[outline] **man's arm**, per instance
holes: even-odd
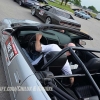
[[[67,60],[65,64],[62,69],[62,70],[66,76],[67,75],[72,74],[72,73],[68,60]],[[72,86],[74,82],[74,77],[70,77],[70,81],[71,85]]]
[[[37,32],[36,36],[35,49],[36,51],[41,52],[41,45],[40,41],[42,37],[42,34],[38,33]]]

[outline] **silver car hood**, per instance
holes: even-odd
[[[3,20],[7,23],[9,24],[7,25],[10,25],[16,23],[21,23],[34,24],[40,24],[40,22],[29,20],[23,20],[17,19],[7,18]]]

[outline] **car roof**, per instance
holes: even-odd
[[[67,11],[56,7],[52,6],[52,8],[58,10],[69,14],[70,15]]]

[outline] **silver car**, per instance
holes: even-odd
[[[95,55],[91,52],[100,52],[100,51],[92,50],[84,48],[80,45],[86,43],[79,40],[81,39],[85,39],[92,40],[93,38],[88,35],[76,30],[62,26],[46,24],[42,24],[38,22],[29,20],[6,19],[5,19],[0,22],[1,42],[1,52],[2,60],[4,68],[8,86],[6,89],[10,91],[11,100],[76,100],[89,98],[90,99],[98,100],[99,94],[99,89],[97,85],[98,84],[99,85],[100,83],[98,79],[100,76],[99,71],[100,71],[98,66],[100,65],[99,61],[100,59]],[[45,56],[44,55],[43,53],[39,53],[34,51],[35,35],[37,33],[41,33],[43,36],[41,40],[42,45],[43,44],[53,44],[51,43],[58,44],[61,48],[67,43],[71,42],[75,43],[77,47],[64,48],[61,52],[51,52]],[[70,64],[75,64],[79,65],[78,69],[72,68],[73,75],[67,75],[62,74],[61,69],[62,67],[65,63],[67,59],[69,60]],[[69,77],[75,77],[75,81],[73,86],[72,87],[70,86]],[[65,53],[66,51],[70,51],[71,55],[72,54],[70,58],[65,57]],[[38,57],[37,58],[33,60],[30,55],[38,55]],[[59,31],[64,29],[63,33]],[[87,94],[83,93],[87,90]],[[88,65],[85,64],[86,61]],[[97,70],[99,72],[96,74]],[[94,79],[91,77],[94,76]]]
[[[82,18],[86,19],[86,20],[91,18],[86,12],[82,11],[76,11],[75,10],[74,15],[79,17]]]

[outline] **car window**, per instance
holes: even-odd
[[[24,31],[20,31],[19,36],[23,36],[29,34],[36,34],[37,31],[29,30],[28,31],[26,30]]]
[[[80,12],[82,13],[86,15],[88,15],[84,12]]]
[[[42,9],[47,10],[48,10],[52,7],[48,6],[42,6]]]

